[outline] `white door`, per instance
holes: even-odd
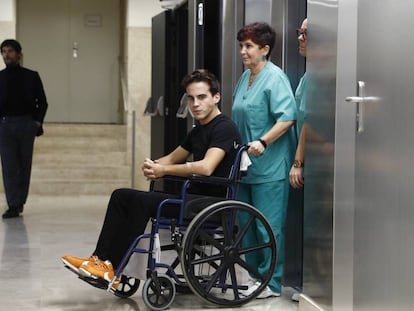
[[[365,0],[358,1],[357,80],[366,85],[360,95],[372,97],[359,104],[363,114],[359,124],[361,130],[356,133],[355,202],[355,215],[354,310],[414,310],[414,288],[412,284],[414,277],[414,139],[414,63],[413,56],[414,44],[411,35],[414,1],[396,0],[377,1]]]
[[[38,70],[43,80],[49,104],[49,109],[45,121],[52,122],[118,123],[120,114],[119,109],[119,76],[118,65],[120,41],[119,37],[120,23],[120,0],[17,0],[17,36],[23,47],[24,61],[24,66]]]

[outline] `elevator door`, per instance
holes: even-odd
[[[414,270],[412,263],[414,259],[414,210],[413,206],[414,198],[414,124],[413,120],[414,112],[413,98],[414,62],[412,55],[414,44],[410,34],[414,1],[396,0],[376,1],[358,0],[357,80],[365,83],[365,89],[360,90],[360,95],[368,97],[359,106],[360,119],[356,135],[355,200],[355,217],[354,300],[354,310],[414,310],[413,289]]]
[[[17,36],[23,47],[23,65],[33,69],[39,71],[44,84],[49,105],[46,121],[57,122],[118,123],[119,118],[119,93],[118,89],[119,79],[118,65],[120,17],[120,0],[17,0]]]

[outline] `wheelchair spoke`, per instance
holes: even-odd
[[[237,280],[235,268],[234,263],[230,265],[229,270],[233,292],[236,299],[240,299],[239,294]]]
[[[239,259],[235,261],[242,267],[247,270],[247,272],[253,276],[255,278],[262,281],[264,279],[263,275],[261,275],[259,271],[251,266],[246,262],[243,260],[239,258]]]
[[[239,250],[239,254],[244,254],[255,251],[260,250],[267,248],[272,248],[272,244],[269,242],[267,243],[266,243],[258,245],[247,247],[244,248]]]
[[[254,222],[255,218],[253,215],[251,215],[248,221],[243,227],[242,229],[238,234],[235,240],[235,245],[241,245],[241,241],[252,224]]]
[[[207,233],[205,230],[201,229],[200,228],[199,234],[200,238],[201,238],[216,248],[221,251],[223,250],[223,246],[218,240],[214,239],[214,237]]]
[[[224,257],[224,255],[220,253],[215,255],[207,256],[197,259],[192,259],[190,262],[190,264],[194,266],[197,265],[205,263],[213,262],[218,260],[222,260]]]
[[[156,293],[152,293],[154,294],[150,294],[149,297],[150,301],[154,302],[155,304],[159,305],[163,303],[163,301],[160,301],[163,297]]]
[[[222,226],[224,234],[224,238],[225,246],[232,245],[233,243],[233,232],[236,221],[235,222],[235,217],[236,213],[234,211],[228,210],[228,211],[224,213],[225,212],[222,213],[221,218]]]
[[[152,293],[148,294],[148,299],[155,304],[159,305],[163,302],[160,302],[160,297],[162,300],[162,296],[161,296],[157,293],[156,293],[152,287],[151,285],[150,287],[153,291]]]
[[[211,275],[213,276],[212,278],[207,284],[207,285],[205,288],[205,290],[209,293],[214,286],[217,282],[217,280],[224,271],[226,269],[226,265],[224,264],[223,264],[219,266],[216,272]]]
[[[210,258],[211,260],[211,256],[207,255],[207,253],[203,250],[199,250],[195,249],[194,251],[194,255],[198,255],[201,258]],[[216,264],[214,260],[208,262],[209,266],[217,270],[217,269],[219,266],[220,265]],[[220,261],[223,258],[219,258]],[[190,262],[191,265],[194,262]]]

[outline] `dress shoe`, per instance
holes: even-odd
[[[4,219],[8,218],[12,218],[19,217],[20,211],[19,213],[19,209],[11,209],[9,208],[4,214],[3,212],[2,218]]]

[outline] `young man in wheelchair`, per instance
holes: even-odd
[[[220,112],[218,105],[220,101],[220,86],[216,77],[206,70],[197,70],[183,78],[183,84],[186,89],[189,108],[198,123],[189,133],[183,143],[169,154],[156,160],[145,160],[142,169],[144,175],[150,180],[155,180],[167,175],[188,177],[194,174],[209,176],[228,177],[241,140],[238,130],[232,120]],[[110,282],[123,257],[136,237],[144,233],[147,223],[151,217],[155,217],[158,206],[164,199],[174,197],[173,195],[161,192],[148,192],[131,189],[118,189],[113,192],[109,201],[105,218],[95,250],[89,258],[81,258],[68,255],[63,256],[62,260],[67,267],[83,276],[103,279]],[[193,189],[191,193],[222,197],[226,194],[223,188],[209,186],[202,189]],[[171,205],[162,210],[162,216],[174,218],[178,217],[180,206]],[[113,283],[112,288],[116,290],[120,281]],[[194,162],[185,162],[192,154]]]

